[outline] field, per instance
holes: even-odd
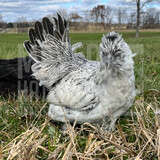
[[[112,159],[116,160],[125,159],[134,159],[139,160],[141,159],[156,160],[160,159],[160,127],[158,115],[155,115],[155,111],[159,109],[160,105],[160,32],[140,32],[140,38],[135,38],[135,33],[131,32],[125,32],[121,34],[131,48],[133,52],[138,54],[134,57],[135,65],[135,71],[137,95],[132,108],[123,116],[117,121],[116,125],[117,129],[111,133],[104,133],[100,128],[92,126],[91,124],[85,124],[79,127],[74,126],[64,134],[59,129],[59,124],[54,124],[47,116],[48,104],[42,99],[38,98],[34,98],[30,96],[26,97],[22,95],[18,98],[13,99],[9,97],[6,99],[0,96],[0,159],[7,159],[8,156],[11,159],[60,159],[68,160],[73,159]],[[8,59],[27,55],[22,46],[23,42],[28,39],[27,34],[0,34],[0,59],[4,58]],[[99,58],[98,54],[99,48],[99,44],[101,41],[102,33],[88,34],[85,33],[79,34],[71,34],[72,43],[81,42],[83,43],[83,47],[78,50],[84,52],[87,58],[95,60]]]

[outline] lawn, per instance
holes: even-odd
[[[135,38],[135,33],[129,32],[124,32],[122,35],[131,48],[133,52],[138,54],[134,57],[135,65],[135,71],[137,95],[133,106],[131,110],[117,121],[117,129],[111,133],[104,133],[100,129],[88,124],[83,125],[80,127],[74,127],[68,133],[64,134],[59,130],[59,124],[53,124],[47,117],[47,112],[48,106],[43,99],[38,98],[34,98],[31,96],[21,96],[15,99],[11,98],[5,99],[0,96],[0,158],[5,159],[11,152],[14,157],[9,157],[12,159],[28,159],[34,158],[41,159],[111,159],[133,159],[137,158],[137,160],[143,159],[158,160],[158,152],[160,157],[160,130],[158,120],[158,116],[155,115],[154,111],[160,107],[160,32],[140,32],[140,38]],[[23,42],[28,39],[27,34],[0,34],[0,59],[4,58],[8,59],[17,57],[26,56],[27,54],[23,48]],[[101,41],[102,33],[79,34],[71,34],[72,43],[82,42],[84,46],[77,50],[83,52],[88,59],[99,60],[99,44]]]

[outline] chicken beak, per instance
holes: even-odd
[[[107,67],[109,70],[111,68],[111,64],[112,63],[108,62]]]

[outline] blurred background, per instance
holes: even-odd
[[[151,31],[160,29],[160,0],[98,0],[45,0],[0,0],[0,33],[27,33],[29,28],[34,26],[34,21],[41,21],[42,17],[46,16],[50,18],[50,19],[58,13],[67,19],[70,23],[70,30],[73,32],[101,32],[113,30],[122,30],[133,31],[135,28],[137,31],[136,36],[138,37],[139,28],[143,30],[151,30]]]

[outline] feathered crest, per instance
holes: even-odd
[[[126,44],[121,35],[120,35],[116,32],[113,31],[113,32],[108,33],[107,35],[103,35],[102,39],[102,43],[100,45],[100,54],[102,62],[106,65],[107,68],[110,68],[117,71],[121,71],[123,68],[122,66],[124,65],[125,57],[132,57],[132,53],[128,45]]]

